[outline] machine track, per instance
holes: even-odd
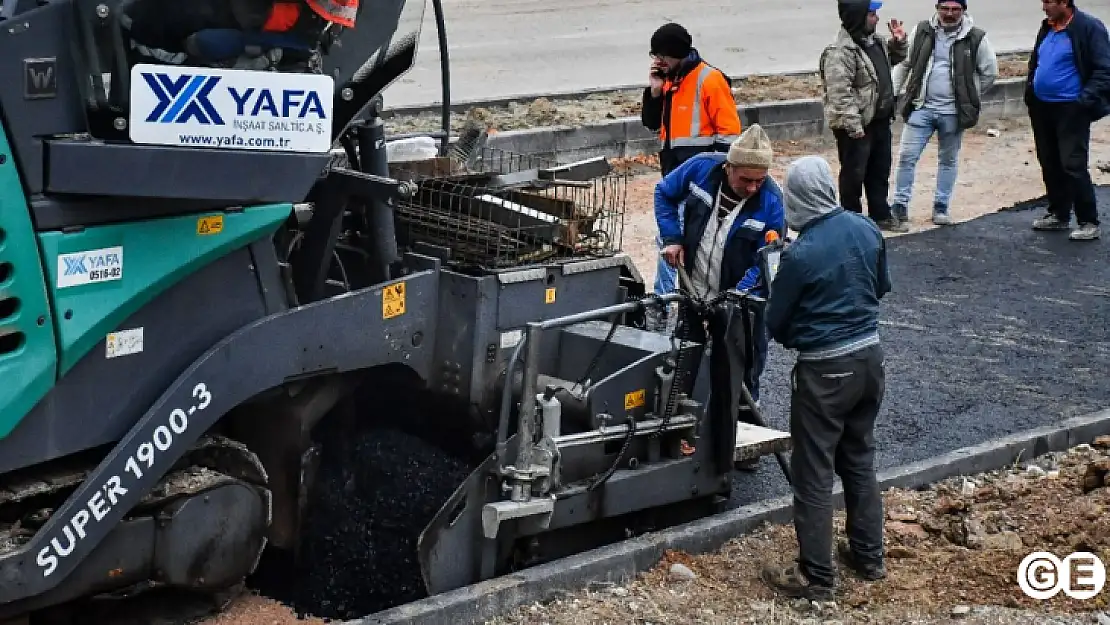
[[[168,523],[164,517],[176,502],[194,497],[205,497],[207,493],[228,485],[249,485],[264,499],[266,523],[270,521],[272,510],[271,494],[267,488],[267,474],[257,456],[241,443],[219,435],[210,435],[201,439],[129,513],[125,520],[153,517]],[[40,472],[32,479],[14,477],[0,482],[0,556],[23,547],[50,518],[56,508],[82,483],[95,467],[95,461],[81,466],[61,466],[45,473]],[[163,584],[154,580],[144,580],[133,586],[115,589],[109,594],[126,596],[136,590],[150,590]],[[251,564],[252,569],[257,566],[261,548]],[[203,560],[204,554],[185,554]],[[76,604],[64,607],[75,609]]]

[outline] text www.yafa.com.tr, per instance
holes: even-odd
[[[179,135],[179,144],[196,145],[211,145],[219,147],[228,146],[263,147],[288,147],[290,140],[286,138],[244,138],[237,135],[221,136],[207,136]]]

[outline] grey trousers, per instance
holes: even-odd
[[[790,427],[794,445],[791,462],[794,496],[794,522],[800,551],[798,561],[802,572],[813,585],[835,586],[836,572],[833,566],[833,510],[831,496],[835,472],[843,482],[849,542],[856,560],[861,564],[881,564],[883,560],[883,505],[874,470],[874,426],[885,391],[882,347],[875,345],[846,356],[821,361],[797,361],[792,376]]]

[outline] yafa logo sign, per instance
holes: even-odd
[[[1020,562],[1017,573],[1017,580],[1020,588],[1026,596],[1039,600],[1051,599],[1061,592],[1069,598],[1079,600],[1091,599],[1101,593],[1106,581],[1106,572],[1104,564],[1097,555],[1087,552],[1075,552],[1061,560],[1051,553],[1045,552],[1035,552],[1028,555]]]
[[[213,90],[222,78],[215,76],[193,75],[184,74],[175,78],[163,72],[142,72],[141,75],[158,101],[155,107],[146,118],[145,122],[172,123],[184,124],[195,119],[200,124],[226,125],[209,98]]]
[[[317,74],[301,74],[140,64],[131,69],[130,138],[137,143],[183,146],[201,148],[269,150],[324,153],[331,150],[331,141],[334,82],[331,77]]]
[[[71,253],[59,254],[57,258],[57,289],[89,284],[121,280],[123,276],[123,250],[121,246]]]

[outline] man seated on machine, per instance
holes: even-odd
[[[359,6],[358,0],[163,0],[136,0],[126,6],[123,24],[133,53],[144,61],[169,64],[207,65],[227,68],[264,70],[275,69],[309,71],[312,58],[324,36],[333,25],[353,29]]]
[[[732,143],[727,153],[710,152],[693,156],[660,180],[655,189],[655,215],[664,245],[662,253],[667,263],[679,269],[680,287],[699,300],[709,300],[730,288],[762,296],[767,289],[760,278],[758,254],[769,232],[785,233],[785,215],[781,188],[768,173],[773,161],[773,149],[769,137],[758,124],[753,124]],[[758,406],[759,380],[765,364],[768,342],[761,306],[754,307],[753,365],[744,382]],[[679,225],[679,206],[683,206],[685,231]],[[685,268],[690,260],[693,268],[687,275]],[[738,468],[754,468],[755,461]]]

